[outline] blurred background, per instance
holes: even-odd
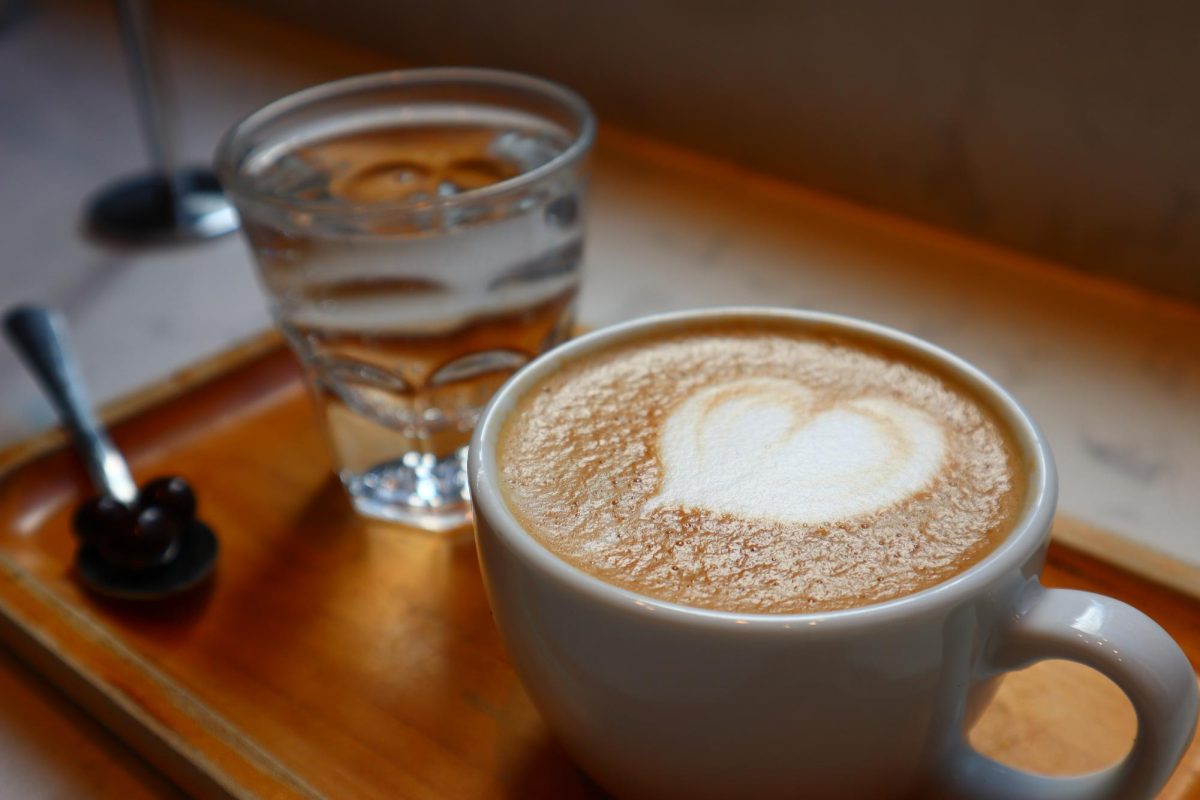
[[[1200,102],[1200,8],[1187,2],[1004,3],[993,0],[842,3],[691,0],[406,3],[377,0],[232,0],[151,2],[170,96],[175,145],[187,164],[209,164],[219,136],[239,118],[276,97],[331,78],[404,66],[475,65],[523,70],[565,82],[588,97],[602,123],[594,165],[581,321],[594,326],[667,309],[734,303],[790,305],[852,314],[908,329],[977,362],[1026,403],[1046,430],[1060,463],[1063,509],[1160,555],[1200,564],[1200,412]],[[112,4],[103,0],[0,0],[0,302],[40,301],[63,309],[74,328],[85,373],[100,401],[110,401],[258,333],[270,325],[245,245],[236,237],[165,247],[114,246],[88,236],[81,221],[85,202],[103,186],[148,164]],[[38,730],[0,733],[0,764],[41,787],[27,756],[81,738],[79,764],[56,771],[66,797],[88,769],[100,770],[122,796],[161,796],[134,767],[115,767],[72,718],[48,717]],[[0,447],[51,425],[51,413],[8,349],[0,347]],[[16,694],[35,691],[27,678],[0,672]]]
[[[326,3],[247,0],[241,5],[343,36],[419,64],[485,63],[549,76],[582,90],[606,121],[792,179],[834,194],[1194,300],[1200,298],[1200,149],[1200,104],[1194,101],[1200,58],[1197,9],[1187,2],[1011,4],[992,0],[828,3],[766,0],[744,3],[672,0],[559,3],[540,0],[411,4],[345,0],[331,16]]]

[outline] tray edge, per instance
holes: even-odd
[[[266,797],[301,800],[325,800],[323,796],[212,709],[127,648],[111,632],[64,603],[4,555],[0,553],[0,641],[43,678],[65,694],[192,796],[225,800],[255,800]],[[102,648],[113,661],[112,672],[122,669],[151,680],[137,683],[137,693],[122,687],[117,675],[96,673],[83,666],[85,648]],[[201,730],[203,744],[188,741],[171,722],[190,723]],[[30,608],[44,616],[41,620],[31,618]]]

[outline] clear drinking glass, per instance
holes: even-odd
[[[586,163],[596,124],[583,98],[562,86],[524,75],[478,69],[426,69],[363,76],[317,86],[274,102],[246,118],[224,136],[217,153],[219,174],[239,213],[276,321],[299,358],[325,425],[339,475],[358,512],[441,531],[457,527],[469,517],[464,458],[471,431],[484,404],[512,371],[567,337],[572,327],[583,246]]]

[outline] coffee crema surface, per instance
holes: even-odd
[[[1025,479],[1011,436],[994,411],[961,384],[920,361],[841,331],[808,329],[798,322],[757,320],[710,323],[653,334],[582,356],[545,379],[521,398],[500,432],[496,457],[508,506],[538,541],[563,560],[611,584],[654,598],[689,606],[745,613],[796,613],[836,610],[882,602],[936,585],[978,562],[1008,535],[1024,501]]]

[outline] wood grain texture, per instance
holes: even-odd
[[[83,592],[71,576],[70,511],[88,487],[74,454],[52,449],[12,465],[0,482],[0,636],[192,794],[211,797],[378,798],[598,797],[599,791],[572,766],[535,712],[510,667],[489,613],[469,532],[433,535],[356,518],[330,472],[328,456],[294,363],[281,347],[264,346],[122,422],[113,430],[139,481],[164,472],[182,473],[199,488],[201,514],[222,536],[223,554],[214,582],[192,596],[150,608],[102,600]],[[1116,688],[1085,668],[1053,661],[1012,676],[971,736],[981,750],[1022,767],[1056,773],[1076,772],[1109,763],[1127,749],[1134,733],[1132,713]],[[1161,621],[1195,661],[1200,657],[1200,602],[1073,549],[1054,546],[1045,582],[1098,591],[1129,601]],[[1163,798],[1200,798],[1200,755],[1194,747]]]
[[[0,764],[0,795],[24,800],[68,800],[75,797],[93,800],[184,800],[185,794],[69,700],[62,691],[38,676],[4,649],[0,648]]]

